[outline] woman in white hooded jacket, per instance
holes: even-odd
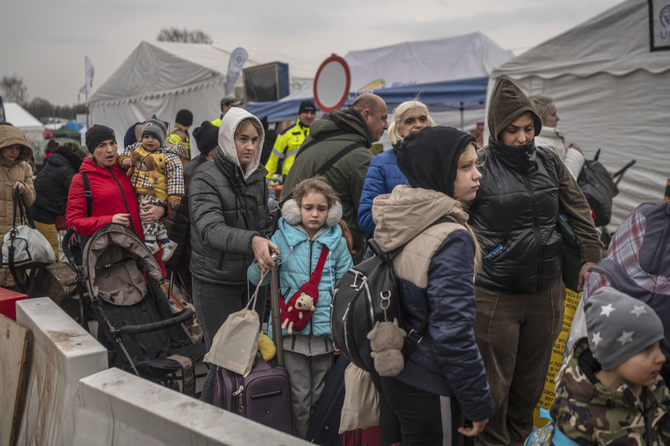
[[[533,102],[542,120],[542,128],[540,134],[535,137],[535,145],[547,149],[554,151],[563,161],[571,175],[576,181],[581,171],[585,161],[584,155],[579,146],[573,143],[566,143],[564,136],[556,127],[560,119],[557,113],[556,107],[553,99],[549,96],[541,94],[537,94],[528,96]]]
[[[231,313],[239,311],[247,304],[250,290],[247,284],[246,270],[256,257],[264,270],[273,267],[270,250],[279,251],[275,245],[264,237],[264,229],[268,211],[267,189],[265,181],[266,170],[260,163],[261,150],[264,136],[262,125],[257,118],[241,108],[231,108],[222,119],[218,135],[219,149],[215,151],[213,162],[204,163],[197,168],[189,184],[188,194],[191,223],[192,256],[190,266],[193,277],[192,291],[195,310],[201,324],[206,346],[210,350],[213,337]],[[216,366],[212,366],[205,381],[202,393],[202,401],[212,402]],[[265,305],[265,299],[258,299],[256,309],[262,321]],[[261,289],[258,295],[266,296]]]

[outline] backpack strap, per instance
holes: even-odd
[[[363,146],[360,142],[356,142],[344,148],[332,157],[317,170],[312,177],[316,176],[320,176],[324,174],[336,163],[345,156],[356,148]],[[279,204],[279,208],[281,208],[285,202],[292,198],[292,191],[290,194],[281,200]],[[301,153],[302,153],[304,149],[311,147],[316,140],[312,140],[309,145],[302,148],[296,157]],[[332,136],[334,133],[329,133],[328,135]]]
[[[86,172],[79,172],[82,177],[84,186],[85,193],[84,193],[86,200],[87,208],[86,217],[92,217],[92,194],[88,177]]]
[[[605,276],[609,281],[611,286],[619,291],[623,292],[623,288],[618,280],[610,271],[605,268],[601,266],[596,265],[596,266],[589,268],[588,272],[593,272],[601,274]]]
[[[412,329],[407,335],[405,339],[404,348],[406,352],[406,358],[408,358],[422,340],[428,328],[428,324],[431,312],[429,311],[417,330]],[[421,233],[434,226],[444,223],[456,222],[453,218],[444,216],[435,221],[425,229]],[[390,261],[394,257],[404,248],[406,244],[401,247],[393,251],[390,256]]]
[[[335,136],[342,136],[351,133],[344,130],[338,130],[333,132],[327,132],[323,134],[318,137],[314,138],[306,144],[303,143],[295,157],[296,161],[300,155],[308,149],[312,147],[316,144],[321,142],[328,138],[331,138]],[[287,131],[291,129],[290,127]]]

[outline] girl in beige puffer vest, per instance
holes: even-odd
[[[34,203],[36,195],[32,179],[32,171],[27,161],[32,157],[32,150],[23,132],[18,128],[7,122],[0,122],[0,236],[4,236],[12,228],[14,213],[13,209],[14,199],[14,188],[19,188],[26,206],[30,206]],[[0,287],[8,288],[15,287],[16,285],[8,268],[0,268]]]

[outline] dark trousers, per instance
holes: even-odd
[[[485,365],[495,411],[482,433],[476,437],[476,445],[481,446],[506,446],[512,441],[524,441],[532,431],[533,412],[542,395],[554,345],[563,325],[564,302],[566,290],[560,277],[549,289],[529,294],[508,294],[493,292],[477,287],[475,291],[477,311],[474,329],[477,343]]]
[[[474,442],[458,433],[457,428],[464,425],[464,419],[458,403],[456,399],[437,395],[418,389],[400,381],[395,378],[382,377],[372,372],[371,377],[379,393],[380,411],[380,423],[381,445],[386,446],[396,443],[408,444],[414,446],[472,445]]]
[[[248,289],[246,285],[240,286],[230,286],[207,283],[193,277],[193,302],[198,320],[201,326],[207,350],[211,349],[213,338],[231,313],[240,311],[246,306],[256,287],[250,284]],[[204,382],[201,400],[212,404],[216,369],[216,365],[210,364],[208,374]],[[265,287],[262,287],[259,291],[255,308],[261,322],[264,318],[266,295]]]

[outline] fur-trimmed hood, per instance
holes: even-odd
[[[259,124],[261,128],[261,132],[258,144],[254,156],[246,170],[243,174],[245,182],[259,166],[261,157],[264,140],[264,131],[259,119],[242,108],[234,107],[229,110],[221,121],[219,132],[218,141],[220,149],[225,156],[231,159],[234,164],[241,168],[237,154],[234,141],[235,131],[242,120],[249,118],[255,119]]]
[[[0,164],[6,167],[10,167],[23,161],[29,161],[33,154],[32,149],[23,132],[18,128],[7,122],[0,122],[0,149],[6,147],[16,144],[22,145],[17,159],[11,161],[4,158],[0,157]]]

